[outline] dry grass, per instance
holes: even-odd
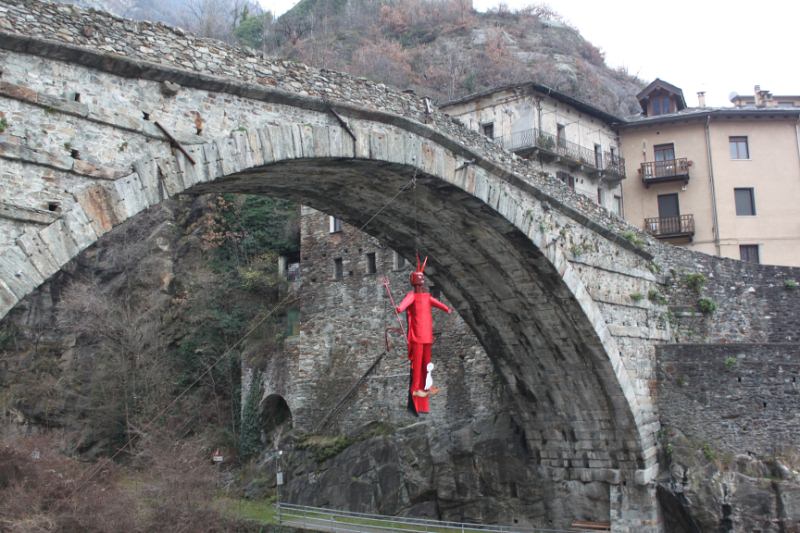
[[[86,532],[117,531],[219,531],[242,530],[241,523],[218,512],[212,503],[217,492],[217,473],[199,442],[187,441],[177,444],[156,441],[143,443],[131,464],[124,466],[105,461],[91,464],[82,463],[59,453],[59,442],[51,436],[7,439],[0,443],[0,531],[23,532],[79,531]]]

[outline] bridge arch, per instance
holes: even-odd
[[[525,420],[528,442],[546,472],[554,477],[590,481],[647,483],[655,472],[656,464],[648,410],[643,406],[602,313],[564,251],[565,228],[573,235],[592,232],[529,191],[519,179],[478,164],[430,138],[386,122],[354,118],[338,124],[329,114],[315,113],[315,122],[272,124],[233,133],[209,143],[188,147],[186,154],[165,147],[133,163],[134,173],[110,183],[92,183],[73,192],[76,201],[61,222],[61,239],[86,246],[113,227],[172,194],[222,192],[264,194],[292,199],[341,218],[410,257],[416,241],[430,255],[429,268],[432,276],[469,325],[508,384]],[[5,283],[19,299],[67,262],[46,244],[54,237],[27,233],[3,257],[19,275]]]
[[[517,400],[526,442],[545,474],[557,480],[602,481],[614,485],[649,484],[657,470],[654,436],[658,426],[647,382],[652,376],[652,341],[665,332],[640,331],[636,319],[616,321],[646,311],[629,303],[630,293],[646,294],[655,277],[646,269],[649,256],[618,234],[619,224],[495,145],[429,108],[424,100],[334,73],[311,72],[302,80],[295,67],[274,63],[267,74],[257,59],[229,49],[199,63],[193,40],[161,27],[149,29],[167,33],[164,46],[177,46],[171,54],[136,45],[141,33],[110,17],[89,32],[78,31],[87,17],[103,18],[104,14],[63,13],[45,3],[29,2],[8,8],[9,32],[0,31],[3,69],[0,98],[29,123],[51,123],[54,113],[83,135],[71,159],[58,152],[74,138],[56,135],[41,139],[28,138],[26,126],[16,143],[0,138],[0,157],[11,180],[0,192],[0,201],[18,202],[19,234],[0,236],[0,316],[113,227],[174,194],[224,191],[268,194],[298,200],[361,228],[406,255],[412,256],[418,212],[420,247],[430,255],[431,274],[471,327]],[[48,12],[46,33],[27,24],[29,10]],[[108,42],[121,43],[124,53],[105,53]],[[416,195],[403,190],[414,178]],[[44,73],[32,82],[28,70]],[[331,95],[338,103],[310,95]],[[75,33],[69,43],[58,36]],[[32,210],[26,198],[38,199]]]

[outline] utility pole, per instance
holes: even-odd
[[[280,458],[284,452],[281,450],[277,450],[275,457],[276,475],[276,501],[278,516],[278,523],[281,524],[281,511],[280,492],[280,488],[284,481],[283,477],[283,473],[280,469]]]

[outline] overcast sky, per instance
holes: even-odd
[[[733,0],[722,3],[706,0],[675,0],[660,3],[637,0],[554,0],[547,3],[580,31],[585,38],[604,51],[607,63],[612,67],[626,66],[629,72],[647,81],[658,77],[682,88],[689,106],[697,105],[696,91],[706,91],[707,104],[717,106],[729,105],[729,93],[753,94],[753,85],[758,84],[776,94],[800,94],[800,70],[796,57],[800,41],[800,1],[790,0],[781,3]],[[279,15],[295,4],[297,0],[261,0],[265,8]],[[474,7],[480,11],[498,5],[498,0],[474,0]],[[517,9],[535,2],[529,0],[504,0],[505,5]]]

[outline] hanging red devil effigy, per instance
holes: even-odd
[[[395,309],[397,313],[406,312],[408,329],[407,330],[408,354],[411,365],[408,404],[409,410],[416,414],[429,412],[429,397],[437,393],[439,389],[433,385],[430,373],[433,368],[431,361],[431,348],[434,341],[433,335],[432,306],[449,313],[453,312],[450,308],[425,291],[425,280],[424,271],[427,261],[427,256],[422,264],[417,256],[417,266],[415,271],[411,273],[410,280],[413,290],[409,292]]]

